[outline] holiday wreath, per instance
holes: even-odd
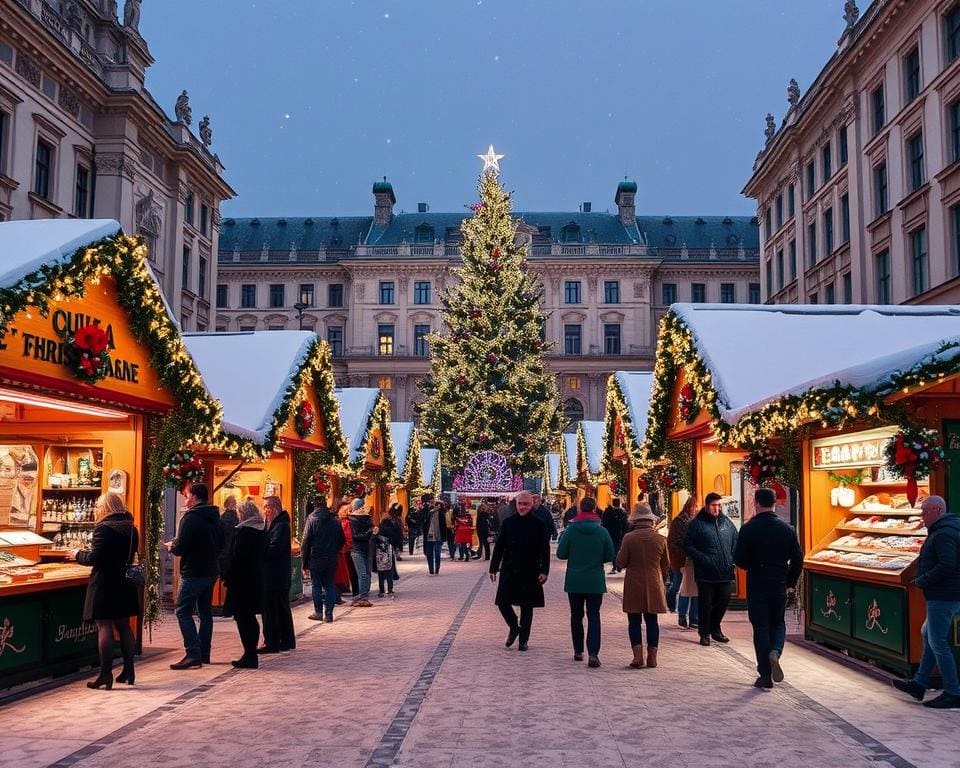
[[[95,325],[89,324],[78,329],[72,334],[67,336],[64,341],[64,356],[67,365],[75,377],[90,384],[95,384],[104,378],[110,371],[110,359],[107,351],[109,343],[109,336],[103,329]]]
[[[907,497],[911,505],[915,504],[918,494],[917,479],[929,476],[932,469],[938,467],[944,460],[944,451],[938,430],[928,428],[906,427],[901,430],[886,444],[886,467],[893,476],[907,479]]]
[[[167,485],[175,486],[182,491],[189,483],[201,481],[205,475],[201,461],[194,452],[187,450],[181,450],[172,455],[162,470],[163,478]]]
[[[303,439],[307,438],[313,434],[316,428],[316,413],[312,405],[309,401],[304,400],[297,408],[295,415],[295,428],[298,435]]]

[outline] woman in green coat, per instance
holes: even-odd
[[[596,501],[590,497],[580,501],[579,512],[564,530],[559,542],[557,552],[557,558],[568,561],[564,587],[569,599],[571,615],[571,629],[575,660],[582,660],[584,649],[583,617],[586,611],[587,621],[586,646],[589,659],[588,665],[594,668],[600,666],[599,653],[601,642],[600,609],[603,595],[606,591],[604,563],[613,561],[615,554],[612,538],[603,526],[596,512]]]

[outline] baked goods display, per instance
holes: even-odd
[[[888,571],[901,571],[910,565],[913,561],[913,557],[889,556],[879,555],[870,553],[848,552],[843,552],[830,549],[825,549],[811,555],[808,559],[814,561],[864,568],[870,568]]]
[[[861,512],[840,522],[807,559],[810,563],[827,563],[840,566],[873,569],[886,572],[901,572],[914,563],[926,538],[927,531],[917,510],[911,507],[903,494],[887,494],[879,493],[868,497],[850,512]],[[866,506],[875,506],[878,510],[876,514],[864,514]]]
[[[898,493],[892,494],[884,492],[880,492],[866,497],[850,510],[854,512],[907,512],[918,510],[919,506],[926,494],[922,493],[918,499],[915,506],[911,505],[905,493]]]

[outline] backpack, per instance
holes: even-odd
[[[374,561],[374,570],[377,572],[391,572],[393,567],[393,547],[385,536],[377,535],[374,539],[375,544]]]

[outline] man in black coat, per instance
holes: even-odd
[[[346,542],[342,526],[326,505],[326,500],[320,497],[306,522],[301,547],[304,573],[309,572],[311,579],[314,612],[307,617],[311,620],[332,623],[334,606],[339,596],[334,580],[340,550]]]
[[[264,579],[263,625],[264,645],[257,649],[258,653],[274,653],[293,650],[296,644],[293,619],[290,604],[290,591],[292,576],[291,522],[289,514],[283,509],[281,499],[276,496],[267,496],[264,501],[264,510],[267,523],[268,540],[265,560]]]
[[[937,709],[960,709],[960,683],[950,638],[954,621],[960,612],[960,518],[948,513],[945,500],[939,496],[928,496],[921,504],[921,516],[928,533],[917,558],[917,575],[913,583],[923,591],[926,602],[926,619],[922,628],[923,649],[919,667],[915,676],[908,680],[893,680],[894,687],[921,701],[930,685],[934,666],[940,669],[943,692],[940,696],[925,703],[924,706]]]
[[[504,645],[510,648],[519,636],[519,651],[527,650],[533,615],[533,608],[544,606],[543,586],[548,578],[550,562],[549,536],[542,522],[530,513],[533,506],[533,500],[530,492],[522,491],[516,498],[516,514],[508,517],[502,522],[491,560],[489,571],[491,581],[496,582],[498,571],[501,576],[495,601],[510,630]],[[519,620],[513,609],[514,604],[520,607]]]
[[[213,628],[212,599],[214,587],[218,577],[218,559],[223,546],[223,537],[218,508],[208,503],[208,487],[200,482],[189,485],[187,496],[187,510],[180,522],[176,538],[164,544],[171,553],[180,557],[180,578],[175,612],[184,643],[185,655],[181,661],[170,665],[170,669],[179,670],[197,668],[210,661]],[[199,618],[199,632],[193,618],[195,611]]]
[[[405,520],[407,530],[408,548],[409,555],[413,554],[416,541],[420,536],[422,532],[422,522],[423,518],[422,507],[422,502],[419,498],[413,501],[413,505],[408,511]]]
[[[235,529],[231,545],[221,577],[227,589],[223,612],[233,616],[243,648],[243,654],[240,659],[232,661],[233,666],[241,668],[258,668],[257,646],[261,631],[256,615],[262,613],[263,593],[263,575],[267,543],[265,523],[255,503],[249,498],[240,505],[238,517],[242,516]]]
[[[781,682],[784,678],[780,662],[786,636],[785,616],[787,591],[794,589],[802,571],[803,557],[795,529],[777,517],[774,511],[777,496],[771,488],[758,488],[754,495],[757,514],[740,529],[734,554],[734,562],[747,572],[748,617],[753,628],[753,639],[759,676],[755,683],[757,687],[772,688],[774,682]]]
[[[712,492],[707,494],[704,507],[689,524],[684,542],[684,549],[694,563],[694,576],[698,588],[700,645],[709,646],[712,639],[722,643],[730,642],[722,632],[721,623],[731,599],[735,574],[733,558],[737,540],[737,529],[731,520],[722,513],[722,496]]]
[[[627,517],[621,505],[621,501],[619,497],[614,497],[611,502],[611,505],[604,510],[601,520],[603,526],[610,535],[614,545],[614,551],[618,552],[624,535],[626,531]],[[614,562],[610,573],[616,573],[620,571]]]

